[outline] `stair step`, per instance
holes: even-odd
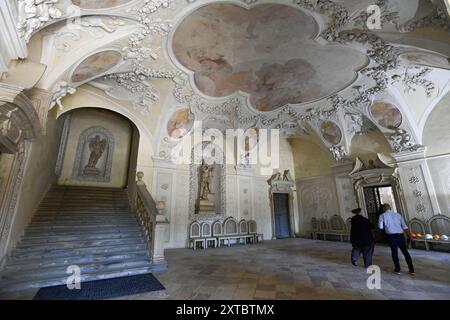
[[[50,259],[45,260],[41,259],[17,259],[13,258],[9,260],[5,270],[29,270],[37,268],[46,267],[52,267],[70,265],[77,265],[84,264],[89,262],[100,261],[104,262],[123,259],[121,260],[130,259],[141,257],[139,258],[148,258],[148,254],[147,250],[135,250],[133,251],[119,252],[115,252],[77,256],[73,256],[61,257]]]
[[[103,233],[101,234],[110,233],[115,233],[124,235],[129,234],[136,234],[141,233],[141,228],[137,227],[125,228],[99,228],[95,233],[91,230],[85,231],[87,230],[78,230],[74,229],[70,231],[62,230],[58,230],[54,231],[50,230],[41,230],[30,232],[25,232],[24,239],[30,236],[35,237],[58,236],[82,236],[86,235],[87,236],[92,235],[96,233]]]
[[[36,231],[41,230],[52,231],[65,230],[70,231],[76,228],[81,231],[86,230],[94,230],[92,231],[98,230],[99,226],[94,224],[88,225],[83,225],[79,224],[73,225],[68,224],[60,225],[50,225],[52,224],[44,225],[35,225],[31,224],[30,226],[25,229],[28,231]],[[133,224],[132,223],[128,224],[116,224],[112,223],[104,224],[100,224],[102,229],[106,229],[115,228],[117,229],[122,227],[123,228],[137,227],[137,222]]]
[[[16,272],[13,270],[3,272],[2,276],[2,280],[8,281],[42,279],[58,277],[68,277],[67,266],[57,266],[55,267],[43,267],[34,269],[29,272]],[[123,269],[137,267],[150,264],[149,257],[140,258],[134,259],[130,259],[126,261],[122,260],[93,262],[79,265],[81,273],[104,272],[111,270]]]
[[[22,244],[27,245],[44,244],[66,242],[75,242],[93,240],[118,239],[141,238],[142,236],[140,232],[132,233],[101,233],[82,235],[68,235],[64,234],[60,235],[42,236],[36,235],[27,237],[21,241]]]
[[[135,275],[153,272],[157,272],[162,270],[161,266],[153,265],[149,263],[149,264],[142,266],[131,268],[114,270],[110,270],[106,272],[86,273],[81,275],[81,282],[85,282],[106,279]],[[7,292],[31,289],[34,288],[40,288],[52,286],[62,285],[66,285],[67,281],[67,274],[62,278],[60,277],[36,280],[28,281],[8,281],[2,282],[2,287],[0,288],[0,292]]]
[[[64,214],[117,214],[130,214],[131,210],[127,208],[123,209],[116,208],[112,209],[102,208],[94,208],[91,207],[87,208],[60,208],[44,209],[40,209],[35,213],[39,215]]]
[[[101,217],[106,216],[116,216],[131,215],[131,210],[104,210],[96,209],[98,210],[86,209],[55,209],[51,210],[39,210],[36,214],[37,217],[46,216],[70,215],[78,215],[91,216],[96,215]]]
[[[126,214],[116,214],[102,215],[90,214],[92,215],[84,214],[66,214],[55,214],[52,216],[46,215],[48,216],[42,216],[38,215],[33,218],[32,223],[36,223],[40,222],[41,223],[46,222],[50,223],[60,221],[79,221],[83,222],[96,221],[104,222],[110,220],[121,222],[133,221],[133,222],[137,221],[135,215],[130,213]]]
[[[83,228],[88,229],[92,228],[96,229],[99,227],[109,228],[112,227],[122,227],[126,228],[132,226],[136,226],[137,222],[132,220],[130,221],[115,221],[107,219],[102,220],[94,221],[90,222],[85,220],[85,221],[74,220],[70,221],[61,221],[47,222],[49,221],[41,222],[35,222],[30,225],[27,229],[32,230],[45,228],[46,229],[51,228],[49,229],[69,228],[73,229],[74,228]]]
[[[113,260],[124,260],[130,258],[141,258],[148,259],[148,251],[143,249],[137,250],[119,252],[113,252],[75,256],[58,257],[45,260],[39,258],[37,259],[17,259],[13,258],[9,260],[5,270],[27,270],[45,267],[52,267],[76,264],[77,265],[100,261],[105,262]]]
[[[125,244],[110,246],[104,246],[90,247],[78,248],[70,250],[62,249],[56,249],[44,251],[34,251],[20,250],[16,249],[12,255],[12,259],[16,260],[20,260],[41,259],[48,259],[59,258],[93,254],[91,255],[129,252],[139,250],[147,250],[147,245],[144,243],[140,243],[138,244]]]
[[[140,226],[130,207],[127,189],[53,186],[41,203],[29,226],[25,230],[24,235],[8,259],[4,270],[0,275],[0,292],[11,291],[65,284],[68,277],[67,267],[71,265],[77,265],[81,267],[81,281],[90,281],[150,272],[161,271],[165,266],[152,264],[149,257],[147,245]]]
[[[71,249],[84,248],[88,248],[100,246],[109,246],[125,244],[139,244],[144,243],[142,237],[135,237],[137,238],[119,239],[94,240],[71,242],[48,243],[38,244],[34,244],[28,245],[23,243],[19,243],[16,248],[19,250],[34,251],[48,251],[62,249],[66,250]]]

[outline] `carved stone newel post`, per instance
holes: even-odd
[[[166,263],[164,255],[164,249],[165,237],[167,230],[169,224],[164,214],[165,205],[165,201],[158,201],[156,204],[156,208],[158,213],[156,216],[156,221],[154,231],[153,251],[153,255],[152,259],[154,264],[164,264]]]

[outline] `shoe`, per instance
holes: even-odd
[[[415,272],[413,271],[409,271],[409,274],[413,276],[415,275]]]
[[[351,262],[353,266],[357,267],[358,266],[357,262],[352,260]]]
[[[394,273],[399,274],[401,274],[400,270],[394,270]]]

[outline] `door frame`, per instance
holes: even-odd
[[[373,169],[361,171],[351,175],[353,182],[356,197],[358,205],[362,210],[362,216],[368,217],[364,193],[364,187],[374,187],[391,186],[397,210],[407,220],[405,208],[406,208],[405,202],[403,201],[402,192],[397,170],[393,168],[381,168],[377,169]]]
[[[273,192],[271,195],[272,216],[273,222],[273,239],[277,239],[276,227],[275,210],[275,205],[274,207],[275,202],[274,199],[276,194],[287,194],[288,198],[287,199],[288,204],[287,205],[288,212],[287,216],[288,222],[288,232],[289,236],[287,238],[291,237],[291,238],[295,236],[293,236],[292,227],[292,222],[291,224],[292,219],[291,214],[292,210],[292,206],[291,201],[292,200],[291,195],[287,192]],[[279,239],[283,239],[285,238],[281,238]]]
[[[279,183],[278,185],[272,186],[269,190],[269,195],[271,212],[272,228],[272,238],[273,240],[277,239],[276,235],[275,218],[274,198],[273,194],[278,193],[288,194],[288,208],[289,212],[288,216],[289,224],[288,222],[289,228],[289,237],[295,238],[294,229],[295,231],[294,220],[294,202],[293,191],[291,186],[287,184],[282,188],[279,187]]]

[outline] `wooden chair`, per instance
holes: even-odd
[[[253,235],[254,243],[264,242],[263,236],[263,234],[259,233],[257,233],[257,225],[256,221],[252,220],[249,220],[248,222],[249,230],[249,234]]]
[[[314,217],[312,217],[310,222],[311,224],[311,230],[309,232],[311,236],[312,239],[315,240],[317,239],[317,233],[319,230],[318,222],[316,218]]]
[[[216,238],[217,240],[217,247],[220,247],[220,243],[219,239],[222,235],[223,237],[223,226],[221,221],[217,220],[212,225],[212,236]]]
[[[250,234],[249,233],[249,229],[248,222],[244,219],[242,219],[239,223],[239,233],[242,237],[243,243],[246,244],[248,243],[246,242],[254,242],[254,236]]]
[[[201,236],[205,241],[205,248],[208,248],[208,244],[211,242],[212,242],[215,249],[217,246],[217,242],[218,242],[217,238],[212,236],[212,231],[211,224],[207,222],[203,222],[201,225]]]
[[[433,236],[437,234],[440,235],[445,235],[450,236],[450,218],[444,215],[440,214],[439,214],[430,218],[427,222],[428,231],[433,235]],[[435,240],[437,239],[433,239],[431,240],[426,240],[426,243],[434,245],[435,244],[445,245],[449,245],[450,244],[450,240],[441,240],[443,239]]]
[[[229,217],[224,221],[223,226],[223,234],[222,236],[218,238],[219,242],[223,241],[223,242],[227,241],[227,245],[230,246],[231,244],[231,240],[235,240],[238,244],[239,243],[242,236],[239,235],[238,224],[234,218],[233,217]]]
[[[328,222],[326,218],[323,218],[319,219],[319,229],[316,233],[316,236],[321,235],[323,236],[323,240],[326,240],[326,235],[329,230],[329,227]]]
[[[202,248],[205,248],[205,240],[206,239],[202,238],[201,231],[201,226],[199,222],[195,221],[190,224],[189,233],[189,247],[191,247],[191,243],[193,245],[193,249],[196,250],[197,248],[197,244],[201,244]]]
[[[426,228],[426,224],[421,220],[417,218],[412,218],[408,223],[408,227],[411,233],[420,233],[424,236],[427,232]],[[424,238],[413,238],[412,240],[411,238],[411,243],[414,248],[416,247],[416,243],[424,243],[426,250],[429,250],[429,245],[426,239]]]

